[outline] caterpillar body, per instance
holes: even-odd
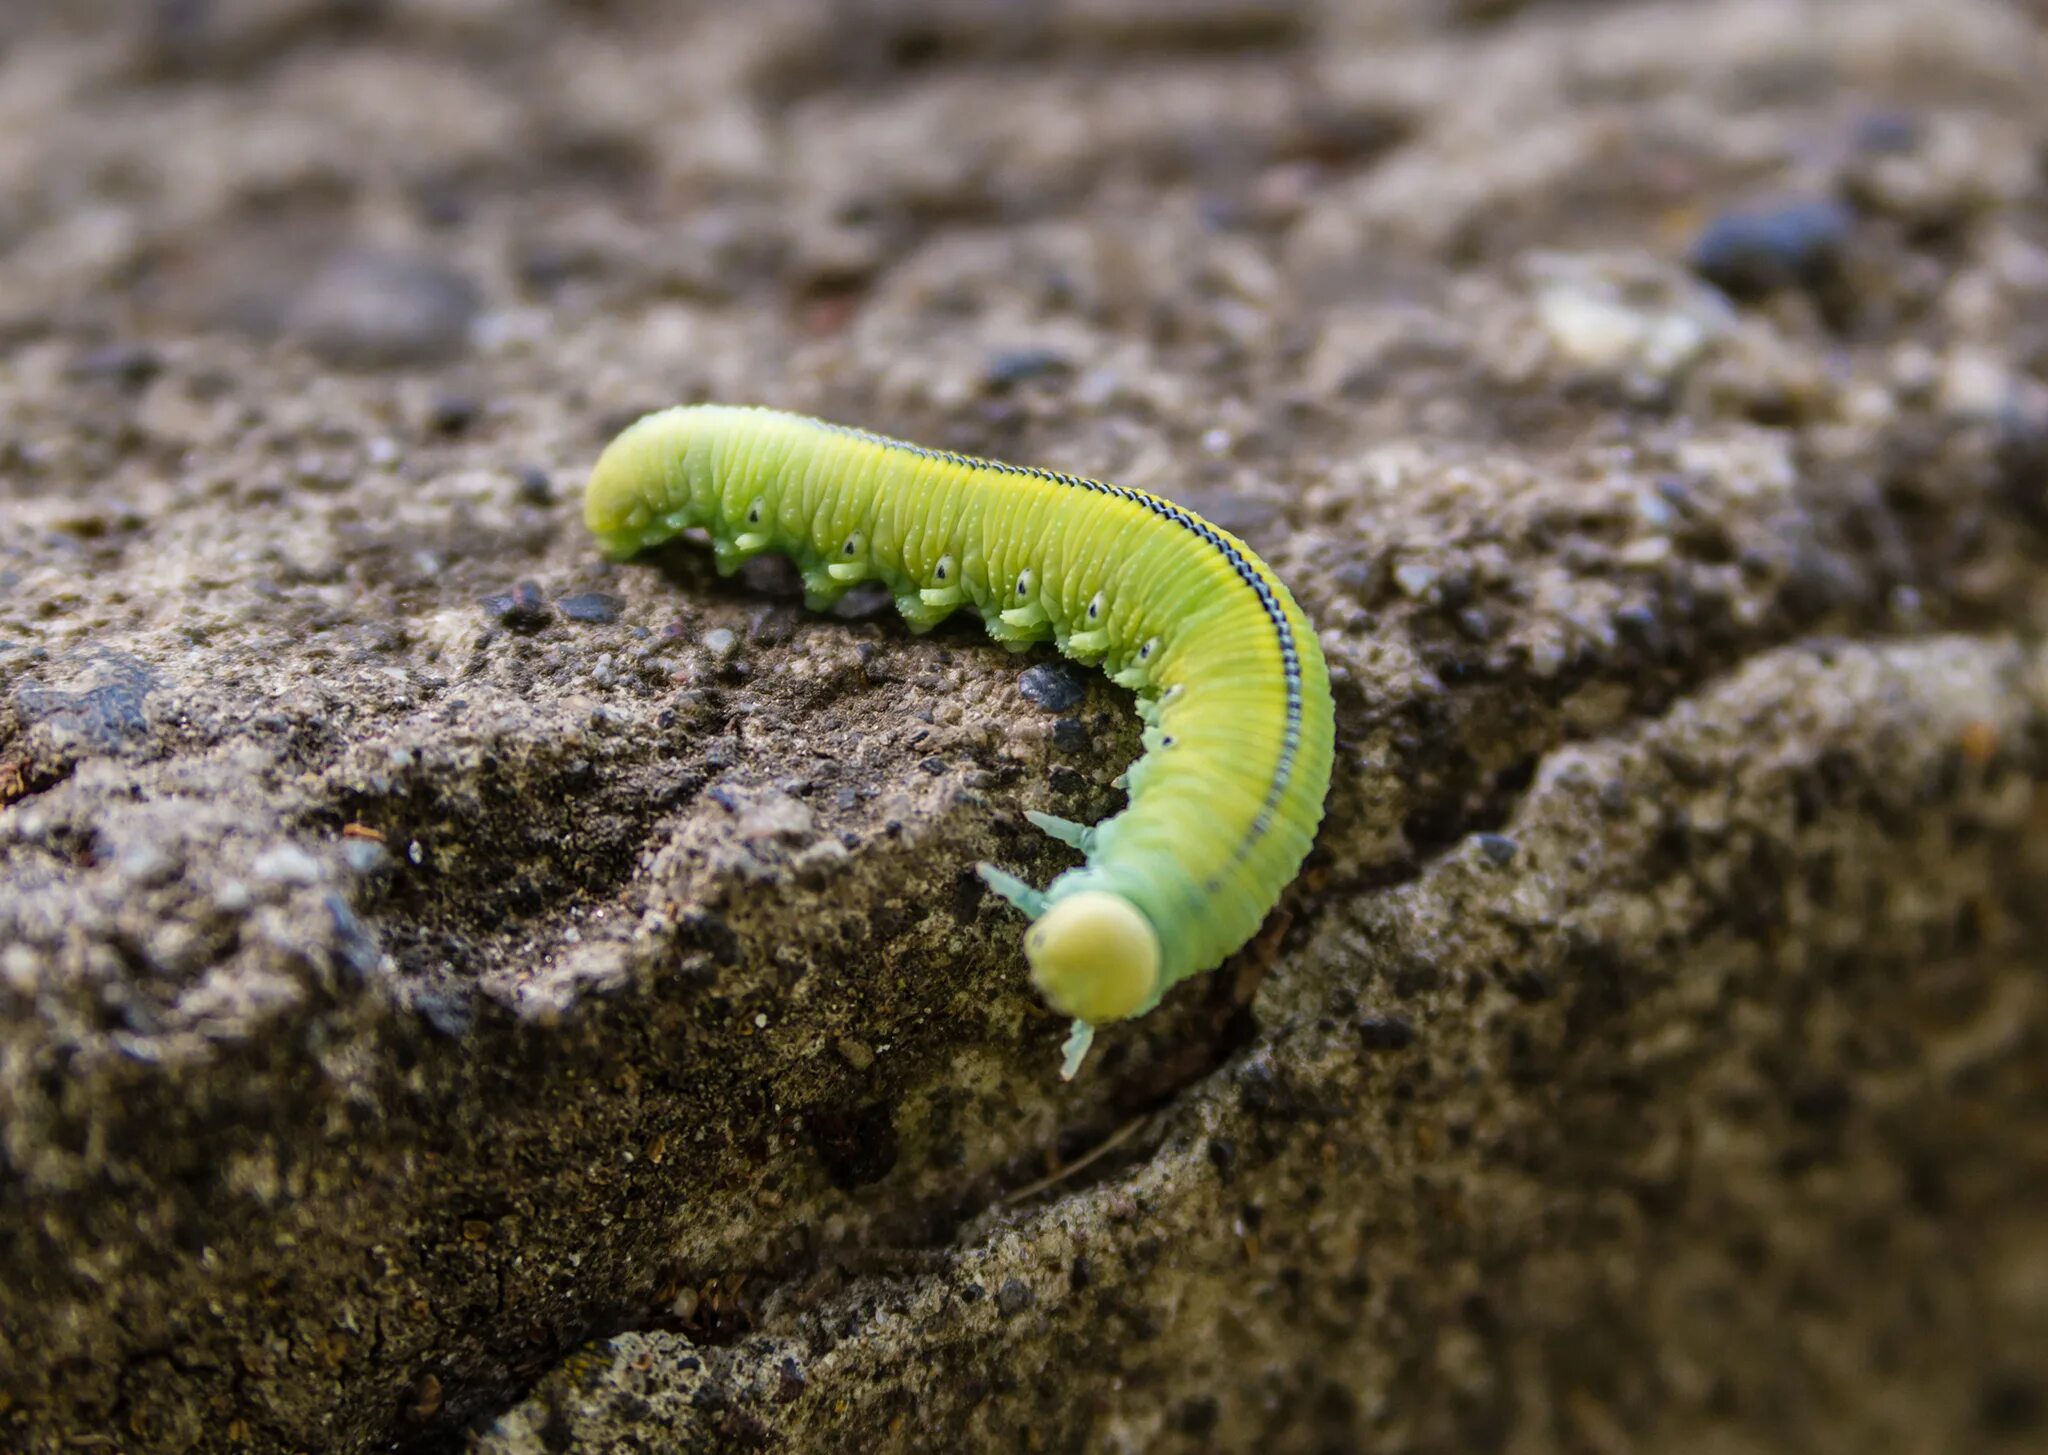
[[[979,613],[993,638],[1017,650],[1047,640],[1134,691],[1144,724],[1142,756],[1127,771],[1128,807],[1093,827],[1032,813],[1032,823],[1086,856],[1042,891],[987,863],[978,867],[987,884],[1033,920],[1023,941],[1033,980],[1051,1007],[1074,1018],[1063,1074],[1074,1075],[1099,1024],[1144,1013],[1180,980],[1214,968],[1250,938],[1304,860],[1322,816],[1333,755],[1333,711],[1325,664],[1312,627],[1282,583],[1241,541],[1164,498],[1094,480],[936,451],[806,417],[759,408],[701,405],[655,412],[627,428],[602,453],[585,494],[585,521],[610,555],[621,559],[695,526],[708,532],[722,573],[765,551],[787,554],[801,569],[809,605],[823,609],[859,581],[884,582],[912,630],[925,630],[962,608]]]

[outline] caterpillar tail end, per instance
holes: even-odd
[[[1096,1028],[1087,1021],[1077,1019],[1072,1024],[1069,1035],[1063,1045],[1061,1078],[1064,1082],[1074,1080],[1093,1043]]]

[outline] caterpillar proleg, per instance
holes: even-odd
[[[1031,822],[1087,859],[1040,890],[987,863],[978,869],[990,887],[1033,920],[1023,942],[1033,981],[1052,1008],[1075,1019],[1062,1074],[1076,1073],[1097,1025],[1145,1013],[1178,981],[1214,968],[1250,938],[1303,862],[1322,816],[1333,754],[1333,712],[1326,667],[1312,627],[1283,585],[1241,541],[1166,499],[1089,479],[936,451],[806,417],[759,408],[700,405],[654,412],[626,429],[602,453],[585,496],[585,521],[611,556],[624,558],[695,526],[710,533],[719,570],[730,573],[760,551],[784,552],[801,568],[811,606],[824,608],[858,581],[884,582],[912,630],[926,630],[960,608],[978,612],[992,637],[1017,650],[1048,640],[1135,692],[1144,726],[1142,756],[1127,770],[1128,807],[1093,827],[1032,813]]]

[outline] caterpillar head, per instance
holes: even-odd
[[[1034,922],[1023,941],[1033,981],[1052,1009],[1092,1025],[1125,1018],[1151,1002],[1158,982],[1161,955],[1158,937],[1144,914],[1120,894],[1090,889],[1059,900]]]

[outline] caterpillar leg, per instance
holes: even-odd
[[[1096,1028],[1086,1021],[1075,1019],[1062,1049],[1061,1080],[1073,1080],[1092,1046]]]
[[[1091,630],[1071,634],[1060,644],[1062,652],[1068,656],[1091,664],[1096,663],[1109,648],[1110,642],[1107,630]]]
[[[987,630],[991,638],[1012,650],[1020,652],[1049,638],[1051,634],[1049,622],[1032,625],[1018,625],[1005,619],[1010,613],[987,617]]]
[[[1020,879],[984,861],[977,865],[977,872],[989,888],[1017,909],[1034,919],[1042,915],[1047,907],[1046,895]]]
[[[805,604],[808,610],[822,613],[830,610],[848,590],[848,584],[830,575],[830,566],[813,566],[802,571]]]
[[[959,600],[934,602],[934,596],[942,597],[948,594],[929,591],[898,592],[896,599],[898,612],[913,632],[921,633],[930,630],[948,617],[958,606]]]
[[[1027,809],[1025,816],[1031,823],[1056,840],[1087,853],[1091,851],[1095,838],[1095,831],[1092,827],[1069,820]]]

